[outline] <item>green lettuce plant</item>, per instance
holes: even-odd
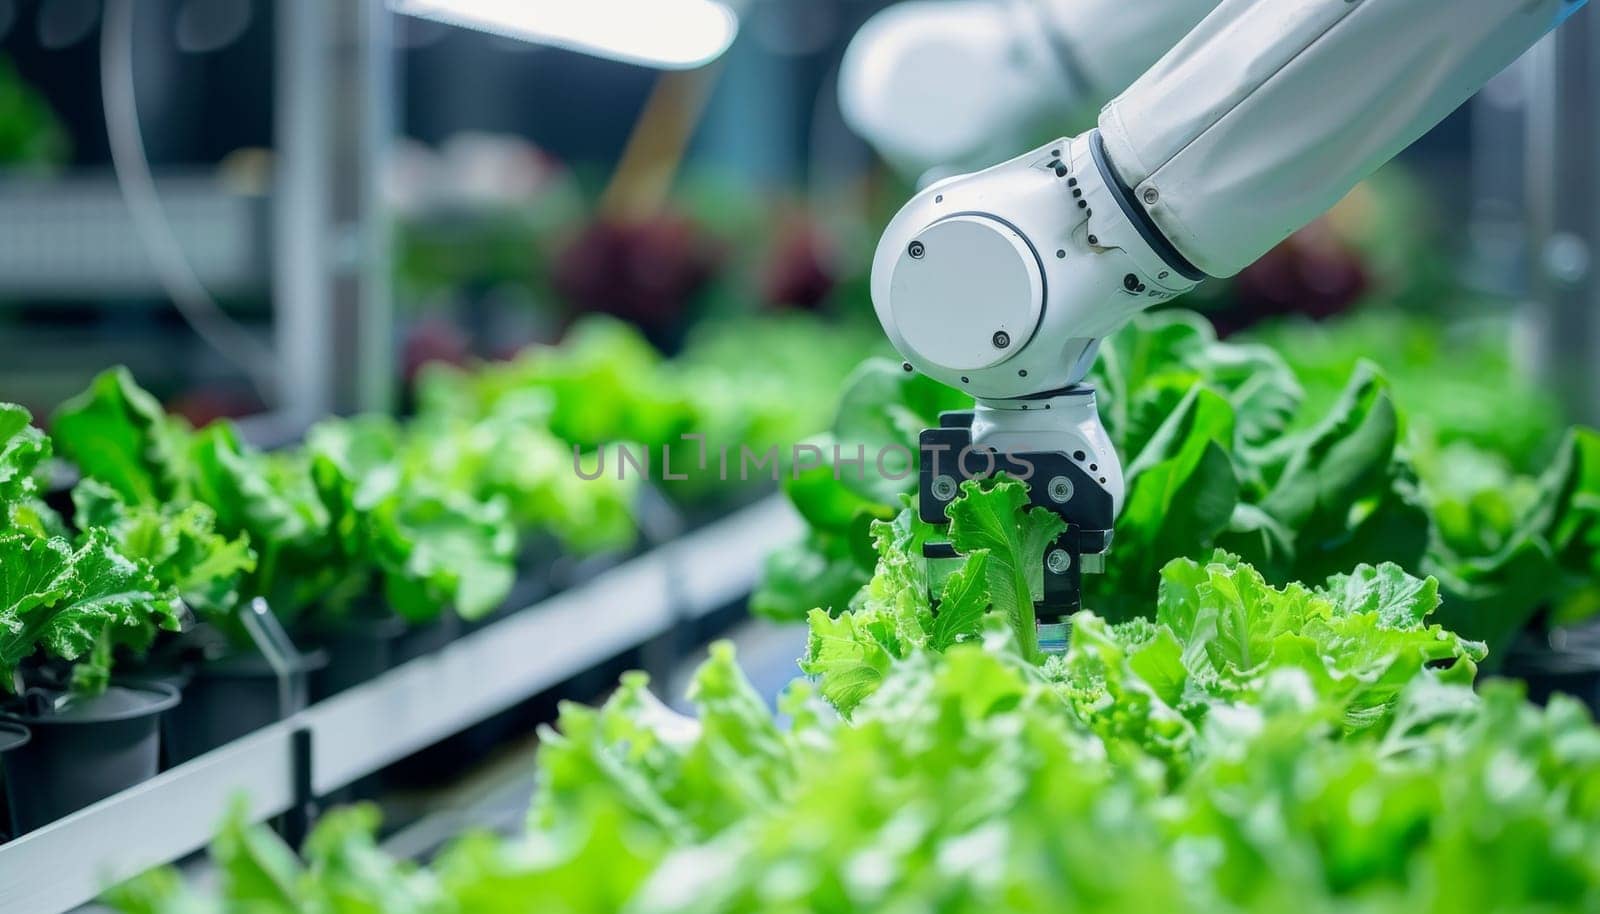
[[[305,447],[267,455],[247,445],[226,421],[195,432],[171,416],[122,369],[112,369],[56,413],[54,428],[63,451],[85,477],[74,492],[78,522],[100,524],[117,535],[127,550],[150,562],[163,582],[177,589],[201,615],[244,643],[231,614],[242,597],[265,597],[284,621],[300,629],[337,629],[364,598],[383,594],[396,612],[415,623],[435,619],[449,609],[475,619],[496,608],[510,590],[515,537],[502,503],[431,483],[422,466],[404,464],[399,428],[379,417],[330,421],[313,430]]]
[[[71,536],[40,500],[37,479],[43,461],[51,454],[50,440],[31,424],[31,414],[17,405],[0,403],[0,691],[16,692],[23,683],[19,667],[31,658],[52,658],[72,664],[70,687],[75,696],[89,699],[104,692],[109,684],[115,646],[124,645],[137,652],[147,650],[158,629],[175,630],[181,625],[175,588],[159,579],[145,559],[122,551],[118,538],[105,526],[88,526]]]
[[[473,621],[500,607],[512,588],[516,535],[502,501],[479,502],[460,492],[432,484],[422,472],[409,470],[401,460],[401,430],[387,418],[371,416],[353,420],[328,420],[309,432],[305,446],[317,495],[328,513],[334,561],[350,568],[355,588],[324,602],[321,610],[335,621],[350,612],[350,602],[379,589],[395,612],[412,622],[429,622],[450,609]]]
[[[1600,609],[1592,587],[1597,541],[1592,529],[1600,499],[1600,478],[1592,474],[1594,432],[1574,429],[1546,473],[1536,479],[1505,472],[1464,493],[1442,468],[1451,465],[1430,442],[1449,441],[1452,455],[1470,446],[1468,436],[1440,436],[1447,412],[1417,425],[1396,404],[1396,388],[1374,364],[1355,360],[1334,395],[1307,399],[1296,374],[1275,350],[1260,344],[1219,342],[1202,317],[1177,311],[1142,316],[1106,343],[1093,381],[1102,394],[1105,424],[1126,463],[1127,493],[1104,575],[1086,576],[1086,607],[1117,622],[1149,612],[1160,569],[1174,558],[1201,558],[1220,548],[1242,557],[1273,582],[1318,581],[1355,565],[1389,563],[1442,580],[1451,625],[1490,646],[1496,663],[1514,636],[1546,609],[1568,622]],[[769,616],[794,620],[816,606],[841,613],[873,571],[868,525],[892,515],[915,478],[875,475],[864,485],[825,469],[794,479],[785,488],[811,530],[803,546],[774,556],[753,606]],[[918,430],[935,424],[939,410],[971,407],[922,390],[908,377],[895,383],[893,366],[881,364],[863,369],[846,391],[834,428],[868,429],[857,437],[875,447],[914,447]]]
[[[1470,689],[1476,647],[1424,623],[1437,601],[1436,585],[1388,567],[1365,567],[1314,588],[1271,586],[1232,557],[1169,566],[1155,617],[1115,625],[1081,614],[1071,651],[1041,666],[1023,657],[1004,612],[990,610],[941,650],[919,620],[904,630],[912,639],[841,720],[802,679],[782,699],[783,726],[739,672],[729,646],[715,648],[690,689],[698,720],[670,713],[636,673],[600,709],[564,705],[558,728],[543,732],[539,788],[523,836],[467,835],[425,869],[394,861],[373,850],[371,812],[344,813],[305,846],[302,863],[269,832],[231,818],[213,851],[223,876],[216,894],[198,894],[164,871],[116,890],[110,900],[130,914],[334,911],[443,914],[537,910],[644,912],[941,910],[1276,911],[1358,912],[1588,910],[1600,894],[1600,731],[1573,701],[1535,710],[1506,684]],[[889,598],[897,554],[887,549],[879,589]],[[966,496],[1006,502],[992,490]]]
[[[511,498],[535,522],[550,523],[568,537],[586,527],[563,514],[567,505],[584,501],[563,491],[565,485],[598,490],[599,498],[632,491],[617,485],[614,461],[599,481],[574,481],[573,449],[589,462],[597,452],[623,446],[651,454],[656,484],[688,508],[760,486],[762,477],[722,479],[720,453],[725,447],[735,468],[742,447],[760,455],[773,448],[787,470],[789,448],[827,426],[838,384],[875,345],[859,328],[834,326],[811,318],[789,317],[742,318],[696,329],[680,356],[665,360],[635,328],[611,318],[589,317],[577,323],[559,346],[533,346],[513,360],[461,369],[435,365],[424,372],[419,385],[420,425],[425,428],[473,428],[486,437],[511,437],[534,449],[536,469],[548,466],[551,440],[559,444],[561,479],[524,479],[525,499]],[[663,447],[673,449],[673,472],[688,478],[667,480],[661,468]],[[490,477],[505,483],[512,473],[489,462]]]

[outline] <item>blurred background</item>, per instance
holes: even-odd
[[[265,719],[244,722],[236,699],[199,699],[265,643],[235,623],[250,596],[269,598],[295,641],[350,675],[312,680],[317,701],[359,682],[387,704],[333,704],[317,726],[343,734],[346,720],[382,719],[324,786],[339,800],[380,795],[401,829],[386,849],[425,858],[469,823],[520,831],[532,789],[533,730],[563,698],[603,695],[624,668],[652,669],[662,695],[679,696],[704,644],[727,633],[766,699],[792,680],[813,608],[846,608],[878,568],[872,521],[894,517],[907,487],[777,457],[765,471],[674,476],[664,451],[694,432],[739,450],[829,444],[909,442],[961,397],[900,368],[874,318],[867,274],[882,227],[921,184],[956,167],[980,167],[1093,126],[1096,103],[1050,49],[1039,19],[1078,0],[37,0],[0,0],[0,402],[27,406],[83,479],[59,461],[46,494],[90,536],[103,477],[150,456],[140,510],[219,526],[214,551],[254,542],[267,558],[200,614],[202,640],[175,636],[117,662],[184,675],[185,700],[244,734],[297,712],[286,683],[321,667],[251,666]],[[1211,280],[1171,306],[1202,313],[1142,317],[1105,346],[1101,407],[1126,462],[1184,474],[1120,523],[1114,565],[1094,585],[1093,607],[1147,612],[1161,563],[1243,544],[1277,565],[1269,579],[1318,581],[1361,560],[1390,560],[1442,579],[1450,628],[1512,649],[1503,672],[1600,700],[1600,433],[1570,424],[1600,424],[1600,176],[1600,11],[1590,5],[1332,211],[1229,280]],[[273,738],[201,771],[216,803],[171,779],[172,821],[148,832],[147,864],[190,853],[211,832],[234,773],[277,791],[316,759],[302,733],[280,728]],[[156,802],[140,792],[54,833],[49,867],[12,866],[0,887],[42,885],[77,904],[104,886],[100,864],[130,855],[110,823]],[[1360,469],[1315,517],[1265,509],[1292,466],[1298,480]],[[664,455],[650,484],[604,473],[606,450],[627,441]],[[1200,388],[1227,394],[1228,430],[1219,435],[1184,417]],[[913,5],[925,18],[875,44],[858,38]],[[135,379],[173,413],[206,430],[193,436],[136,399]],[[462,634],[469,661],[435,668],[427,658]],[[1293,463],[1330,440],[1326,463]],[[56,868],[70,844],[78,873]]]
[[[253,435],[286,438],[326,412],[407,408],[409,383],[424,362],[503,358],[534,342],[557,340],[579,315],[604,311],[633,323],[670,355],[702,325],[756,313],[798,311],[873,330],[865,277],[878,228],[913,189],[845,125],[836,96],[841,56],[858,27],[886,4],[873,0],[743,0],[732,46],[704,66],[672,70],[407,15],[378,0],[136,0],[119,12],[97,0],[0,0],[0,392],[44,415],[106,365],[124,363],[172,408],[200,424],[215,416],[256,416]],[[1225,335],[1259,329],[1264,321],[1385,311],[1421,325],[1415,336],[1449,350],[1452,334],[1489,332],[1520,370],[1576,418],[1594,419],[1597,293],[1589,262],[1600,195],[1589,169],[1596,146],[1588,24],[1580,22],[1541,46],[1341,207],[1233,281],[1211,283],[1182,304],[1207,312]],[[1384,324],[1335,345],[1382,350],[1403,338]],[[1082,120],[1042,125],[1042,139],[1082,129]]]

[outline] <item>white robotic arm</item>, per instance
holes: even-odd
[[[1062,139],[988,170],[939,182],[920,193],[889,223],[875,256],[871,288],[877,315],[908,367],[972,394],[978,403],[963,440],[980,449],[1067,457],[1057,478],[1031,486],[1034,503],[1061,512],[1073,530],[1110,530],[1102,494],[1114,516],[1122,497],[1119,463],[1099,426],[1092,394],[1081,387],[1099,342],[1138,311],[1191,289],[1204,275],[1232,275],[1327,209],[1374,169],[1419,137],[1586,0],[1224,0],[1210,16],[1102,113],[1099,130]],[[925,466],[921,498],[925,519],[939,520],[952,486],[932,484]],[[1049,571],[1093,565],[1094,538],[1080,536]],[[1065,613],[1076,606],[1076,580],[1068,582],[1055,606]],[[948,428],[934,436],[949,445]]]
[[[1110,159],[1147,214],[1187,259],[1212,276],[1231,276],[1328,209],[1359,182],[1429,130],[1582,4],[1584,0],[1225,0],[1219,8],[1101,113],[1100,127]]]
[[[1089,113],[1131,83],[1217,5],[1215,0],[913,0],[892,5],[872,18],[856,34],[841,65],[838,90],[842,112],[849,125],[901,171],[914,178],[940,168],[949,173],[990,165],[1013,153],[1032,128],[1081,112]]]

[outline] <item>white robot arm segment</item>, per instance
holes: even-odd
[[[1579,6],[1583,0],[1225,0],[1216,10],[1101,113],[1100,128],[1112,163],[1161,232],[1197,267],[1212,276],[1231,276],[1328,209],[1361,180],[1425,133]]]
[[[1128,85],[1215,7],[1215,0],[913,0],[892,5],[872,18],[855,35],[840,67],[839,90],[840,108],[848,124],[899,169],[913,178],[936,168],[963,170],[991,165],[1013,153],[1032,127],[1081,111],[1090,112]]]
[[[1044,33],[1057,45],[1067,71],[1074,73],[1087,90],[1082,102],[1099,106],[1126,88],[1198,25],[1218,4],[1219,0],[1013,0],[1016,4],[1032,8],[1044,24]]]
[[[912,178],[938,167],[964,169],[992,162],[1015,151],[1023,124],[1064,112],[1052,110],[1058,99],[1076,94],[1076,88],[1064,80],[1041,29],[1027,28],[1013,4],[991,0],[913,0],[888,7],[868,21],[855,35],[841,64],[838,97],[845,121],[896,168]]]
[[[1216,11],[1102,114],[1100,130],[1057,141],[993,168],[933,184],[906,205],[885,230],[872,267],[872,298],[886,333],[911,369],[974,395],[975,410],[922,433],[924,455],[934,443],[1025,454],[1054,474],[1029,488],[1033,505],[1057,512],[1068,523],[1047,564],[1041,619],[1062,619],[1080,605],[1080,574],[1100,565],[1124,491],[1119,462],[1100,426],[1092,392],[1081,384],[1102,340],[1135,313],[1191,289],[1205,274],[1230,276],[1323,212],[1370,172],[1412,142],[1585,0],[1225,0]],[[935,477],[924,460],[917,496],[924,520],[936,524],[956,491],[955,480]]]

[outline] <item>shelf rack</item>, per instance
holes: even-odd
[[[288,812],[309,796],[325,795],[554,686],[575,675],[748,595],[758,580],[765,555],[797,539],[803,525],[782,496],[773,496],[611,569],[353,689],[0,847],[0,910],[10,914],[62,914],[93,900],[108,886],[205,848],[230,806],[242,801],[255,822]]]

